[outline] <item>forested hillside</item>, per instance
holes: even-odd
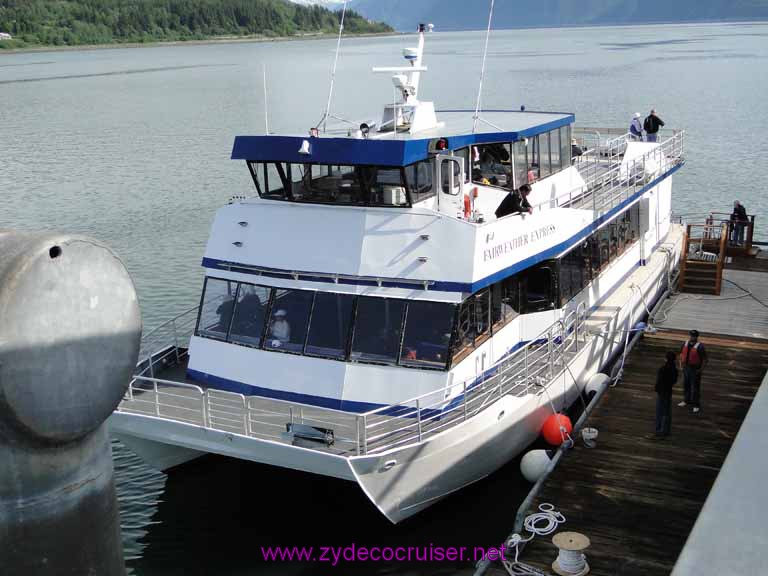
[[[340,13],[330,11],[319,6],[301,6],[282,0],[1,0],[0,5],[0,31],[11,33],[15,39],[0,41],[0,47],[16,47],[30,45],[71,45],[204,39],[220,36],[287,36],[306,33],[334,32],[338,29]],[[348,11],[345,20],[345,33],[366,33],[391,31],[388,25],[370,22],[353,12]]]

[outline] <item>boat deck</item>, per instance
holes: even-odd
[[[675,405],[682,399],[682,383],[676,385],[673,399],[672,434],[662,441],[654,438],[655,393],[654,388],[656,367],[662,365],[665,351],[677,348],[685,334],[667,333],[642,340],[633,351],[626,365],[623,382],[608,392],[589,420],[589,425],[599,430],[598,446],[592,450],[578,444],[547,481],[535,504],[550,502],[568,519],[560,529],[581,532],[590,538],[592,544],[586,552],[593,576],[643,576],[668,575],[674,566],[763,377],[768,361],[768,343],[740,343],[701,337],[709,349],[710,363],[702,381],[702,410],[697,416]],[[548,572],[558,551],[549,538],[535,538],[523,551],[520,560]],[[507,573],[497,567],[487,573],[499,576]]]

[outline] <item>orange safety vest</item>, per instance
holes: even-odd
[[[680,354],[682,367],[687,365],[697,367],[701,365],[702,359],[698,351],[700,345],[699,341],[691,347],[690,342],[686,342],[683,346]]]

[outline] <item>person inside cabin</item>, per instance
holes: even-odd
[[[730,244],[736,246],[742,246],[744,243],[744,231],[749,222],[749,218],[745,208],[737,199],[733,206],[733,211],[731,215],[731,233]]]
[[[700,412],[700,389],[702,372],[708,361],[707,353],[704,347],[698,340],[699,333],[696,329],[689,332],[689,340],[684,343],[681,349],[680,355],[679,366],[683,372],[684,384],[684,400],[679,403],[678,406],[685,407],[690,405],[694,414]]]
[[[270,336],[273,340],[273,345],[277,346],[274,341],[284,344],[290,342],[290,325],[287,319],[287,312],[283,309],[278,309],[274,314],[272,323],[270,329]]]
[[[494,213],[498,219],[510,214],[521,213],[532,213],[532,208],[527,198],[532,188],[528,184],[524,184],[517,190],[512,190],[502,201]]]
[[[479,184],[486,185],[491,185],[491,181],[487,178],[483,176],[482,171],[478,168],[474,168],[472,172],[472,181]]]
[[[227,295],[220,305],[216,308],[216,313],[219,317],[218,325],[214,331],[226,333],[228,331],[234,308],[235,301],[233,295]]]
[[[666,363],[658,369],[655,387],[655,392],[657,393],[656,412],[656,421],[655,430],[656,438],[662,438],[668,436],[671,430],[671,409],[672,389],[678,378],[678,371],[676,365],[676,353],[669,350],[666,354]]]
[[[631,140],[636,141],[642,141],[643,139],[642,133],[643,129],[640,120],[641,116],[639,112],[634,113],[634,114],[630,124],[629,131]]]

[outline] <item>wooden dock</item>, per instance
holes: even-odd
[[[622,383],[608,391],[587,424],[600,430],[597,447],[589,450],[580,442],[561,462],[540,493],[536,505],[548,501],[564,514],[568,521],[559,529],[580,532],[590,537],[591,546],[586,552],[593,576],[658,576],[670,574],[764,375],[768,361],[768,343],[745,339],[702,337],[702,342],[708,347],[710,362],[702,380],[702,410],[697,416],[676,405],[682,398],[682,377],[676,386],[673,398],[672,434],[661,441],[654,437],[655,399],[654,386],[656,372],[667,350],[678,350],[686,332],[667,332],[642,339],[628,358]],[[521,560],[549,573],[557,552],[549,537],[537,538],[524,549]],[[487,573],[497,575],[507,573],[497,566]]]

